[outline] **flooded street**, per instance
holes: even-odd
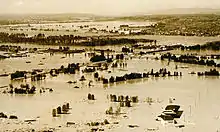
[[[136,56],[123,61],[127,62],[127,67],[121,68],[110,68],[111,74],[107,71],[98,71],[99,75],[108,78],[112,76],[118,76],[133,72],[146,72],[152,69],[157,70],[161,68],[166,68],[172,72],[177,71],[183,73],[183,76],[158,77],[160,78],[153,77],[116,82],[112,84],[103,84],[93,78],[93,73],[83,73],[77,70],[76,74],[60,74],[54,77],[48,75],[45,80],[32,82],[31,79],[17,81],[15,80],[11,81],[9,77],[0,77],[0,82],[1,86],[7,86],[10,84],[17,86],[27,83],[36,86],[37,90],[35,95],[31,95],[3,94],[3,89],[1,89],[0,100],[0,108],[2,112],[8,115],[14,115],[18,116],[18,120],[1,119],[0,127],[2,131],[10,130],[31,131],[32,129],[41,130],[53,127],[53,131],[67,132],[78,131],[90,131],[93,126],[85,125],[89,122],[96,121],[102,122],[106,118],[111,124],[98,126],[106,131],[113,131],[117,132],[126,131],[150,131],[171,132],[191,132],[198,131],[203,132],[220,130],[220,111],[219,113],[220,106],[219,102],[220,84],[219,77],[199,77],[188,72],[200,72],[211,69],[210,67],[179,63],[158,60],[142,57]],[[33,69],[47,69],[58,68],[62,65],[66,66],[70,63],[89,63],[90,58],[82,53],[78,53],[69,55],[61,54],[55,54],[52,56],[48,53],[39,54],[35,53],[29,53],[28,57],[20,58],[8,58],[0,61],[1,75],[5,72],[10,73],[19,70],[31,71]],[[183,116],[177,121],[186,126],[183,128],[178,128],[173,125],[165,125],[155,120],[166,105],[168,104],[171,97],[175,99],[174,103],[179,104],[184,111]],[[109,101],[109,94],[129,96],[138,96],[140,102],[132,104],[132,107],[121,107],[122,114],[118,115],[107,115],[105,112],[111,105],[115,110],[119,104]],[[52,117],[52,110],[66,102],[70,104],[70,114],[63,114],[58,117]],[[40,88],[52,88],[53,92],[46,91],[43,93],[39,93]],[[87,96],[89,92],[95,95],[95,100],[88,100]],[[120,51],[121,47],[103,47],[103,49],[110,48]],[[147,101],[148,96],[154,100],[150,105]],[[84,81],[78,81],[83,74],[87,80]],[[37,120],[34,122],[23,122],[28,119],[32,119]],[[74,122],[74,125],[67,126],[66,122]],[[129,128],[128,125],[137,125],[140,127]],[[176,65],[187,68],[175,68]],[[77,81],[72,84],[67,83],[69,81]],[[91,79],[92,86],[87,85]],[[24,43],[20,46],[27,46]],[[44,65],[37,65],[42,62]],[[73,48],[81,48],[79,47],[70,47]],[[75,88],[76,85],[80,88]],[[25,63],[29,61],[32,63]],[[46,47],[38,46],[42,48]]]

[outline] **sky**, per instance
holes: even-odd
[[[220,0],[0,0],[0,14],[15,14],[13,13],[20,14],[43,13],[87,13],[101,15],[120,15],[140,13],[145,13],[153,11],[160,10],[176,8],[220,8]]]

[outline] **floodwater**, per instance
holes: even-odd
[[[151,22],[147,21],[143,22],[129,21],[110,21],[96,22],[93,21],[89,22],[84,22],[64,23],[59,23],[39,24],[30,24],[32,25],[24,24],[10,25],[0,26],[0,30],[1,32],[18,33],[24,33],[30,35],[28,36],[33,36],[39,34],[39,33],[43,33],[47,35],[51,35],[70,34],[84,36],[90,36],[105,35],[109,35],[108,31],[115,31],[120,29],[120,25],[140,26],[149,26],[153,24],[155,24],[155,22]],[[104,30],[104,32],[102,31],[100,30]]]
[[[13,130],[21,128],[41,129],[48,128],[56,128],[56,131],[90,131],[91,127],[85,124],[92,121],[103,121],[107,118],[110,122],[119,122],[119,124],[102,126],[98,127],[106,129],[104,131],[114,131],[118,132],[125,131],[146,131],[150,128],[155,128],[162,132],[168,131],[171,132],[185,131],[189,132],[198,131],[203,132],[220,130],[220,111],[219,113],[220,106],[219,102],[220,82],[218,77],[199,77],[187,73],[193,71],[200,71],[209,70],[209,67],[192,65],[188,64],[172,63],[168,65],[168,61],[162,61],[158,60],[135,57],[130,60],[126,60],[128,66],[122,69],[120,68],[111,69],[111,73],[104,71],[98,73],[107,78],[111,76],[121,75],[132,72],[146,72],[152,69],[167,68],[168,70],[175,71],[175,65],[189,67],[182,69],[180,68],[176,70],[183,72],[183,77],[173,77],[140,79],[112,84],[113,85],[104,85],[100,82],[94,81],[92,73],[84,73],[78,72],[72,75],[67,75],[61,74],[56,77],[47,76],[47,80],[32,82],[29,79],[25,81],[12,81],[7,77],[1,77],[0,82],[1,86],[8,85],[10,82],[16,86],[22,83],[28,83],[34,85],[38,88],[37,94],[33,95],[20,95],[0,94],[0,110],[8,115],[14,114],[18,116],[19,121],[0,120],[1,130]],[[18,70],[29,70],[37,68],[41,68],[45,69],[52,68],[58,68],[62,65],[67,66],[68,63],[89,62],[89,58],[82,53],[68,56],[61,54],[55,54],[53,57],[48,54],[31,54],[26,58],[16,58],[1,60],[0,65],[2,71],[11,72]],[[177,128],[173,126],[162,125],[155,120],[162,110],[168,103],[170,97],[176,98],[175,103],[180,104],[184,112],[179,122],[185,124],[185,128]],[[123,115],[114,116],[106,115],[105,110],[112,106],[116,108],[117,104],[110,102],[107,98],[108,94],[138,96],[140,101],[131,108],[121,108],[127,117]],[[70,114],[62,115],[59,117],[52,117],[52,109],[62,105],[65,102],[69,102],[71,107]],[[53,88],[54,92],[50,93],[47,91],[41,94],[39,92],[40,87],[49,88]],[[88,93],[94,93],[96,101],[88,101],[87,98]],[[36,119],[37,121],[30,124],[22,122],[26,119]],[[150,106],[146,101],[147,97],[153,98],[154,102]],[[74,122],[77,124],[66,128],[66,122]],[[78,81],[81,75],[85,75],[86,81],[82,82]],[[92,80],[94,86],[88,87],[88,80]],[[140,126],[136,128],[128,128],[131,124]],[[75,84],[67,84],[69,80],[78,82]],[[38,62],[42,62],[45,64],[39,67]],[[26,60],[33,62],[27,64]],[[79,86],[79,89],[74,88],[74,86]]]
[[[185,64],[163,61],[136,56],[131,59],[126,60],[127,67],[110,69],[113,72],[102,71],[98,71],[100,76],[108,78],[111,76],[122,75],[133,72],[148,72],[153,68],[155,71],[161,68],[166,68],[172,72],[176,71],[184,73],[182,77],[167,77],[138,79],[134,80],[106,85],[93,79],[93,73],[88,73],[76,72],[76,74],[60,74],[56,77],[47,76],[46,80],[31,82],[30,79],[18,81],[11,81],[9,77],[0,77],[0,87],[8,85],[11,83],[15,86],[26,83],[37,86],[37,92],[33,95],[18,95],[4,94],[1,92],[5,89],[0,89],[0,111],[8,115],[14,115],[18,116],[18,120],[0,119],[0,131],[26,131],[34,129],[38,131],[46,129],[53,128],[58,132],[89,131],[94,127],[86,125],[87,123],[96,121],[103,122],[106,118],[111,124],[98,126],[98,128],[102,128],[106,131],[119,132],[126,132],[133,131],[137,132],[150,131],[149,129],[152,128],[159,132],[206,132],[210,131],[215,132],[220,131],[220,106],[219,102],[220,84],[219,77],[199,77],[196,75],[187,74],[190,72],[203,72],[210,69],[211,67],[193,65],[191,64]],[[40,54],[30,53],[27,58],[13,58],[0,60],[0,74],[14,72],[17,70],[45,69],[58,68],[62,65],[66,66],[70,63],[89,63],[89,58],[82,53],[72,55],[56,54],[52,56],[46,53]],[[165,125],[155,120],[162,110],[168,104],[171,97],[175,99],[174,103],[179,104],[184,111],[182,116],[177,122],[186,126],[183,128],[178,128],[171,124]],[[131,108],[121,107],[122,114],[118,115],[106,115],[105,112],[111,105],[115,111],[118,104],[109,101],[108,96],[110,94],[135,96],[139,96],[139,103],[133,104]],[[138,36],[141,37],[149,37],[159,39],[158,44],[184,43],[189,45],[192,44],[203,43],[210,41],[217,40],[217,37],[185,37],[163,36]],[[69,102],[71,107],[70,114],[62,115],[58,117],[52,117],[52,109],[62,106],[65,102]],[[30,44],[18,44],[23,47],[29,47],[48,48],[52,46],[46,46]],[[109,48],[119,52],[122,46],[106,46],[102,47],[94,47],[105,49]],[[39,89],[43,87],[46,88],[53,88],[53,92],[45,91],[47,92],[39,94]],[[88,92],[94,94],[96,99],[95,101],[87,101]],[[27,119],[36,119],[36,122],[29,123],[23,121]],[[149,96],[154,101],[151,105],[146,101]],[[87,81],[80,82],[79,80],[83,74]],[[77,123],[74,125],[66,126],[67,121]],[[138,125],[139,127],[129,129],[128,125]],[[77,81],[77,84],[68,84],[67,81]],[[76,47],[69,47],[72,49],[81,49],[86,47]],[[176,65],[186,68],[175,69]],[[88,86],[89,80],[92,80],[92,86]],[[179,51],[173,51],[176,53],[182,53]],[[42,62],[45,65],[37,65]],[[73,88],[78,85],[80,88]],[[31,61],[31,63],[26,63],[26,61]],[[115,125],[113,122],[119,122]],[[52,47],[58,48],[57,45]],[[214,53],[219,55],[219,52]],[[219,67],[217,70],[220,71]]]

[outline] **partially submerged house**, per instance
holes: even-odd
[[[183,110],[178,110],[180,109],[180,105],[172,104],[171,105],[167,105],[165,109],[161,114],[162,115],[157,116],[163,119],[164,120],[174,120],[176,118],[180,118],[183,112]]]

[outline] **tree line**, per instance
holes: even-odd
[[[37,44],[54,45],[73,45],[92,46],[101,46],[108,45],[127,44],[135,44],[139,42],[143,42],[150,43],[154,42],[156,40],[146,39],[137,39],[119,38],[115,38],[106,36],[102,37],[81,36],[67,35],[48,36],[46,36],[45,34],[39,33],[38,35],[30,36],[26,35],[28,34],[20,33],[11,33],[11,34],[3,32],[0,32],[0,42],[5,43],[33,43]]]

